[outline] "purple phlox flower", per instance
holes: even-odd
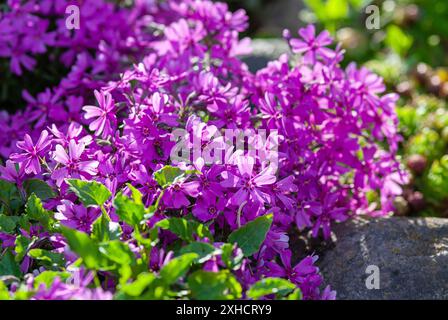
[[[276,96],[274,94],[266,92],[263,99],[259,99],[259,104],[260,110],[262,114],[262,118],[265,119],[267,128],[278,128],[283,115],[281,110],[276,100]]]
[[[68,147],[68,153],[62,145],[57,145],[53,154],[53,159],[62,166],[55,169],[52,174],[52,178],[56,180],[57,185],[60,186],[66,177],[75,178],[90,178],[96,175],[99,162],[95,160],[88,160],[87,158],[83,158],[82,155],[85,150],[85,145],[82,143],[77,144],[74,140],[70,140]]]
[[[305,283],[308,277],[316,275],[319,273],[319,269],[314,265],[318,257],[314,255],[315,256],[308,256],[302,260],[297,264],[293,267],[291,263],[291,258],[292,254],[290,250],[285,250],[280,253],[281,265],[276,262],[266,262],[266,274],[270,276],[284,278],[288,279],[294,283],[298,285]]]
[[[218,104],[218,102],[225,105],[231,97],[235,96],[237,88],[233,88],[230,83],[226,84],[225,86],[221,85],[218,78],[212,73],[203,71],[198,76],[196,81],[196,85],[201,93],[198,98],[206,103],[208,111],[213,112],[217,112],[220,107]]]
[[[57,211],[55,214],[55,218],[60,221],[64,225],[71,228],[88,233],[90,233],[92,223],[97,219],[100,214],[100,210],[97,208],[86,208],[82,205],[74,205],[71,201],[67,200],[61,200],[62,205],[57,206]]]
[[[299,29],[298,33],[303,40],[293,38],[289,42],[294,53],[304,53],[304,58],[307,63],[314,64],[318,58],[330,59],[334,57],[335,54],[334,51],[326,47],[332,43],[332,39],[328,31],[324,31],[317,36],[316,35],[315,26],[310,24],[304,28]]]
[[[89,105],[82,107],[85,112],[85,119],[95,119],[89,124],[89,128],[91,131],[95,131],[95,135],[100,136],[100,135],[104,138],[106,138],[112,134],[116,124],[115,105],[113,98],[109,92],[99,91],[96,90],[94,91],[99,107]]]
[[[134,185],[141,186],[137,188],[146,198],[146,204],[151,205],[158,195],[159,191],[159,186],[156,180],[151,177],[153,176],[149,174],[145,166],[141,164],[135,169],[133,169],[129,175],[130,179],[132,180]]]
[[[144,114],[132,120],[125,120],[125,133],[131,133],[136,140],[140,144],[145,144],[149,142],[159,136],[161,131],[157,130],[157,126],[148,114]]]
[[[241,156],[236,159],[238,170],[235,174],[229,173],[228,179],[224,180],[222,184],[225,187],[234,187],[238,189],[234,195],[229,200],[230,204],[238,206],[249,199],[256,202],[263,203],[268,202],[269,199],[268,194],[264,191],[264,187],[271,185],[276,182],[276,177],[271,172],[270,168],[268,167],[263,170],[258,174],[254,173],[254,169],[255,159],[247,156]]]
[[[55,90],[53,94],[51,89],[47,88],[44,92],[38,94],[36,98],[32,97],[27,90],[23,90],[22,95],[25,100],[28,104],[27,113],[27,121],[32,122],[36,121],[33,128],[39,128],[45,125],[49,119],[60,121],[66,120],[66,113],[63,108],[59,100],[61,96],[61,90]]]
[[[206,197],[210,197],[215,196],[221,197],[223,193],[223,188],[220,180],[221,174],[225,169],[223,166],[214,164],[208,168],[204,166],[204,162],[202,158],[199,158],[196,162],[196,169],[202,173],[198,176],[200,185],[199,190],[202,196]]]
[[[266,236],[263,246],[267,248],[262,252],[263,259],[267,260],[271,260],[278,254],[288,249],[289,247],[289,237],[287,233],[280,228],[273,226],[269,231]]]
[[[164,248],[153,247],[150,253],[150,255],[149,268],[153,271],[158,271],[171,260],[172,260],[174,256],[174,252],[170,251],[166,252]]]
[[[327,285],[321,295],[321,300],[336,300],[336,291],[330,289],[332,288],[328,285],[328,287]]]
[[[167,27],[164,32],[166,37],[169,48],[174,55],[180,55],[184,53],[187,49],[191,49],[192,51],[203,52],[201,41],[206,34],[206,29],[205,31],[202,24],[199,20],[191,28],[186,19],[180,19]],[[158,48],[163,49],[163,47],[161,46]],[[159,52],[159,54],[163,54],[163,52]]]
[[[82,135],[83,131],[83,127],[79,124],[73,121],[63,133],[54,123],[50,128],[48,128],[55,137],[54,142],[59,144],[64,147],[68,147],[70,141],[74,141],[79,144],[83,144],[87,147],[93,140],[90,135]]]
[[[10,160],[7,160],[5,166],[0,166],[0,177],[5,180],[11,182],[12,182],[20,186],[22,183],[25,177],[24,167],[23,165],[19,163],[20,164],[15,163]]]
[[[11,58],[10,64],[10,68],[11,72],[19,76],[23,74],[22,68],[21,66],[25,67],[27,70],[32,71],[34,68],[36,64],[36,60],[29,55],[24,49],[20,48],[20,44],[16,43],[18,44],[13,45],[13,47],[10,52]]]
[[[41,172],[40,158],[45,156],[52,142],[47,131],[43,130],[36,144],[34,144],[30,136],[26,134],[23,141],[17,142],[17,147],[25,152],[19,154],[17,153],[11,155],[10,158],[13,162],[17,163],[21,163],[24,168],[25,173],[29,174],[33,173],[37,175]]]
[[[188,182],[182,181],[176,181],[166,189],[164,194],[162,198],[163,202],[166,206],[178,209],[184,206],[190,205],[190,201],[188,200],[187,196],[193,197],[197,197],[199,193],[199,181],[192,181]]]
[[[225,102],[217,100],[215,104],[216,104],[217,108],[213,113],[217,120],[212,120],[209,122],[219,128],[223,127],[229,129],[244,128],[249,126],[251,114],[250,115],[249,101],[238,95],[236,96],[228,102],[226,100]]]
[[[338,207],[337,203],[339,199],[339,194],[335,193],[326,193],[323,202],[313,201],[307,201],[303,208],[308,212],[308,214],[314,218],[315,218],[314,225],[312,231],[313,236],[317,237],[320,228],[322,228],[324,237],[327,239],[329,238],[331,233],[330,226],[332,221],[344,221],[348,218],[347,213],[347,207]]]
[[[218,214],[224,210],[226,204],[226,200],[222,197],[217,197],[213,195],[203,197],[199,197],[192,211],[193,215],[201,221],[205,222],[216,218]]]
[[[171,112],[167,112],[168,108],[167,105],[169,97],[165,94],[160,94],[159,92],[155,92],[151,98],[151,108],[149,109],[150,113],[149,115],[154,124],[164,123],[175,128],[178,124],[177,119],[177,115]]]
[[[5,233],[0,231],[0,246],[2,249],[10,247],[10,248],[14,248],[15,247],[15,243],[16,237],[15,235]]]
[[[79,268],[78,270],[72,271],[72,275],[64,282],[60,277],[56,277],[48,289],[44,283],[40,284],[36,293],[32,298],[34,300],[111,300],[113,296],[112,292],[104,291],[101,287],[93,288],[89,288],[94,277],[92,272],[86,272]]]
[[[380,106],[380,99],[377,95],[384,92],[386,87],[383,82],[383,79],[366,68],[364,66],[358,70],[355,63],[350,63],[347,67],[346,71],[348,79],[350,80],[352,95],[353,104],[355,107],[362,106],[363,102],[366,102],[371,108],[367,111],[369,116],[373,116],[377,112],[381,109],[380,108],[376,111],[372,108]]]
[[[283,205],[288,209],[291,209],[294,205],[294,200],[290,197],[291,193],[298,191],[298,187],[294,184],[294,176],[289,176],[272,185],[271,192],[273,196],[271,203],[275,203],[276,198],[280,200]]]
[[[79,96],[69,96],[66,100],[65,104],[66,104],[68,116],[67,122],[72,123],[77,122],[82,124],[84,120],[81,115],[82,115],[82,108],[84,105],[84,101],[83,97]]]

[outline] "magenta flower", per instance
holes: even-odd
[[[318,268],[314,266],[314,261],[317,260],[317,256],[313,257],[310,256],[305,258],[293,267],[291,264],[291,258],[292,254],[290,250],[283,250],[280,255],[282,266],[274,262],[267,262],[267,267],[271,276],[283,277],[287,278],[297,284],[301,283],[306,276],[317,272]]]
[[[184,206],[189,206],[190,202],[187,197],[188,196],[193,197],[197,197],[199,193],[198,189],[199,185],[199,181],[192,181],[190,182],[177,182],[167,188],[164,194],[162,199],[165,205],[169,207],[178,209]]]
[[[86,208],[81,205],[74,205],[71,201],[67,200],[61,200],[61,205],[57,206],[57,211],[55,214],[55,218],[60,221],[64,225],[68,227],[76,229],[90,234],[92,224],[97,218],[100,214],[100,210],[97,208]]]
[[[255,162],[253,157],[240,156],[236,159],[239,172],[234,174],[230,173],[228,179],[221,184],[227,187],[232,186],[238,188],[235,194],[230,198],[229,203],[233,205],[239,206],[245,201],[250,199],[261,204],[268,202],[268,194],[263,189],[263,187],[271,185],[276,182],[276,177],[271,173],[268,167],[256,175],[253,171]]]
[[[305,61],[314,64],[318,58],[330,59],[334,57],[335,54],[334,51],[326,47],[328,45],[332,43],[332,39],[328,31],[324,31],[316,37],[316,34],[314,25],[308,25],[307,27],[299,29],[299,34],[303,40],[291,38],[290,43],[293,52],[298,53],[305,53],[304,56]]]
[[[103,138],[106,138],[112,134],[116,124],[115,105],[113,98],[109,92],[99,91],[95,90],[94,93],[98,103],[99,107],[89,105],[82,108],[86,113],[84,117],[89,120],[90,119],[95,119],[90,123],[89,128],[91,130],[96,132],[94,133],[98,136],[102,135]]]
[[[193,215],[201,221],[205,222],[215,218],[219,215],[218,214],[224,210],[226,204],[226,200],[221,197],[217,198],[214,196],[210,195],[208,196],[199,198],[196,203],[192,211]]]
[[[48,149],[52,141],[48,136],[48,132],[45,130],[43,130],[36,144],[34,144],[30,136],[26,134],[23,141],[19,141],[17,144],[18,148],[25,152],[19,154],[17,153],[11,155],[10,158],[13,162],[20,163],[24,166],[25,173],[29,174],[33,173],[38,175],[41,171],[41,158],[45,157],[46,152]]]
[[[7,160],[5,166],[0,166],[0,177],[5,180],[8,181],[21,185],[23,181],[25,175],[24,172],[24,167],[20,164],[13,163],[11,160]]]
[[[70,140],[68,148],[68,154],[62,145],[57,145],[56,150],[53,154],[53,159],[63,167],[54,170],[52,174],[52,178],[56,180],[56,184],[60,186],[65,178],[69,177],[74,178],[90,178],[95,175],[96,175],[99,162],[95,160],[91,160],[85,159],[83,161],[82,155],[85,149],[85,145],[83,143],[77,144],[74,140]]]

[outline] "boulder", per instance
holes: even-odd
[[[373,219],[359,218],[335,226],[334,231],[337,239],[333,248],[326,249],[321,254],[319,266],[326,282],[337,292],[337,299],[448,299],[448,219],[432,218],[414,218],[392,217],[390,218]],[[374,288],[374,274],[377,270],[379,275],[379,289]],[[371,289],[367,289],[366,280],[369,285]]]

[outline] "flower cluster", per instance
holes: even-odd
[[[237,268],[231,268],[232,278],[239,282],[245,297],[251,297],[250,288],[263,278],[284,278],[299,288],[305,299],[332,299],[336,295],[328,288],[322,289],[323,280],[315,264],[317,255],[298,251],[292,244],[301,233],[309,230],[314,237],[330,237],[332,224],[358,214],[385,215],[392,210],[394,197],[401,192],[399,185],[405,178],[396,159],[398,137],[396,132],[397,120],[394,110],[396,95],[386,94],[382,79],[366,69],[351,64],[344,70],[340,65],[344,55],[339,47],[331,49],[332,38],[325,32],[318,35],[312,25],[299,30],[299,38],[294,38],[288,31],[284,34],[293,54],[283,55],[253,75],[238,57],[250,52],[250,41],[238,37],[248,24],[244,11],[229,12],[225,4],[202,0],[170,1],[153,6],[149,11],[151,26],[146,35],[128,35],[129,24],[141,25],[128,18],[113,22],[125,35],[116,35],[115,27],[107,26],[114,32],[97,35],[87,30],[100,30],[99,24],[110,20],[105,9],[105,17],[92,18],[92,27],[85,26],[82,35],[65,38],[57,34],[43,41],[55,41],[67,49],[62,62],[76,62],[68,76],[62,80],[57,92],[49,89],[34,98],[25,94],[30,107],[17,115],[3,117],[7,130],[16,131],[16,137],[28,130],[17,128],[26,118],[34,128],[15,147],[2,146],[3,156],[13,151],[1,173],[1,178],[16,184],[20,189],[30,178],[44,180],[57,195],[43,202],[45,210],[55,211],[54,218],[60,225],[81,231],[95,240],[105,235],[100,230],[106,220],[121,230],[119,238],[130,251],[144,259],[141,247],[154,240],[144,230],[157,230],[157,243],[152,245],[145,272],[161,273],[176,257],[179,245],[193,237],[196,245],[211,245],[221,252],[202,259],[202,270],[218,273],[229,267],[222,243],[229,239],[238,239],[239,231],[270,221],[264,238],[254,252],[245,247],[233,248],[230,254],[234,259],[243,253],[244,257]],[[47,239],[53,252],[63,253],[68,267],[80,254],[67,230],[61,234],[35,225],[26,230],[21,228],[18,234],[0,232],[3,248],[17,248],[17,237]],[[145,54],[141,61],[122,71],[119,79],[94,80],[97,71],[83,72],[93,67],[106,71],[109,59],[127,60],[134,53],[122,51],[114,36],[128,43],[128,36],[135,36],[128,49],[137,48],[145,38]],[[66,179],[101,182],[115,199],[80,204],[72,191],[82,200],[85,195],[82,188]],[[97,281],[101,283],[100,292],[88,292],[83,296],[94,298],[117,292],[122,296],[130,293],[122,281],[125,271],[119,269],[120,280],[107,270]],[[208,227],[210,235],[184,234],[166,224],[172,218]],[[179,139],[194,151],[181,161],[173,161],[173,149],[180,140],[173,138],[175,130],[181,128],[186,134]],[[58,291],[70,291],[73,286],[57,280],[46,291],[40,287],[36,297],[65,298]],[[241,149],[223,140],[220,133],[227,129],[250,133]],[[114,43],[118,48],[105,47],[93,57],[84,51],[75,58],[75,51],[88,46],[102,36],[105,43]],[[22,272],[31,272],[36,265],[37,254],[34,250],[30,257],[20,257]],[[20,64],[30,69],[27,59],[11,55],[11,69],[18,74]],[[260,139],[254,129],[276,132],[276,140]],[[134,197],[125,216],[120,207],[123,195]],[[137,214],[143,206],[151,209],[135,223],[130,214]],[[195,293],[195,277],[203,274],[192,273],[187,282]],[[212,149],[214,162],[206,161],[203,154]],[[87,268],[95,269],[91,259],[83,259]],[[68,244],[77,254],[62,249]],[[41,51],[53,42],[43,42]],[[195,139],[200,141],[197,157]],[[250,148],[261,144],[269,148]],[[31,12],[25,5],[20,11]],[[44,107],[44,112],[32,113]]]
[[[19,105],[3,106],[13,110],[19,107],[24,110],[12,115],[0,111],[0,124],[3,129],[0,133],[0,156],[7,157],[11,152],[16,151],[16,142],[27,133],[36,138],[50,124],[56,124],[66,127],[72,122],[83,123],[81,108],[90,98],[92,91],[105,85],[107,81],[118,76],[124,66],[144,55],[147,38],[152,37],[149,33],[142,32],[151,19],[147,14],[150,7],[139,1],[131,8],[121,8],[107,1],[33,0],[26,1],[8,0],[5,10],[0,7],[0,63],[2,67],[2,82],[9,95],[13,96],[8,87],[8,81],[12,86],[23,85],[18,79],[25,79],[33,74],[42,75],[38,81],[49,85],[40,93],[41,85],[26,82],[21,93],[22,99],[14,98],[13,102]],[[80,29],[67,30],[66,23],[67,15],[64,10],[70,5],[76,5],[79,9]]]

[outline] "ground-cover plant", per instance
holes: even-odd
[[[312,25],[300,29],[297,36],[285,30],[284,37],[292,50],[253,75],[238,57],[250,51],[249,39],[239,39],[239,34],[248,26],[244,11],[229,12],[225,4],[206,1],[168,1],[145,9],[151,23],[142,38],[146,39],[144,57],[133,65],[123,69],[119,78],[100,81],[76,119],[56,121],[47,117],[21,138],[0,170],[0,234],[2,253],[0,264],[0,297],[20,299],[241,299],[275,298],[294,299],[332,299],[336,295],[323,281],[315,264],[318,257],[312,252],[302,252],[293,245],[300,236],[330,237],[332,223],[345,220],[358,214],[387,215],[392,211],[395,197],[401,193],[400,185],[406,178],[396,158],[399,139],[394,105],[397,100],[396,94],[384,94],[385,87],[380,77],[353,64],[342,70],[343,50],[331,47],[333,41],[327,32],[317,33]],[[130,61],[127,53],[120,53],[118,61]],[[55,104],[52,114],[64,107]]]
[[[335,1],[305,0],[313,16],[325,27],[331,28],[334,34],[348,52],[350,57],[362,63],[383,77],[388,88],[398,92],[401,98],[396,105],[400,124],[399,131],[404,138],[400,144],[399,151],[412,176],[402,197],[396,198],[396,213],[400,215],[448,217],[447,160],[448,152],[447,139],[447,116],[448,78],[446,52],[448,46],[445,35],[448,29],[447,17],[448,7],[447,2],[437,2],[413,0],[379,1],[339,1],[339,10],[333,11]],[[380,29],[367,30],[365,23],[366,19],[365,8],[369,5],[378,6]]]

